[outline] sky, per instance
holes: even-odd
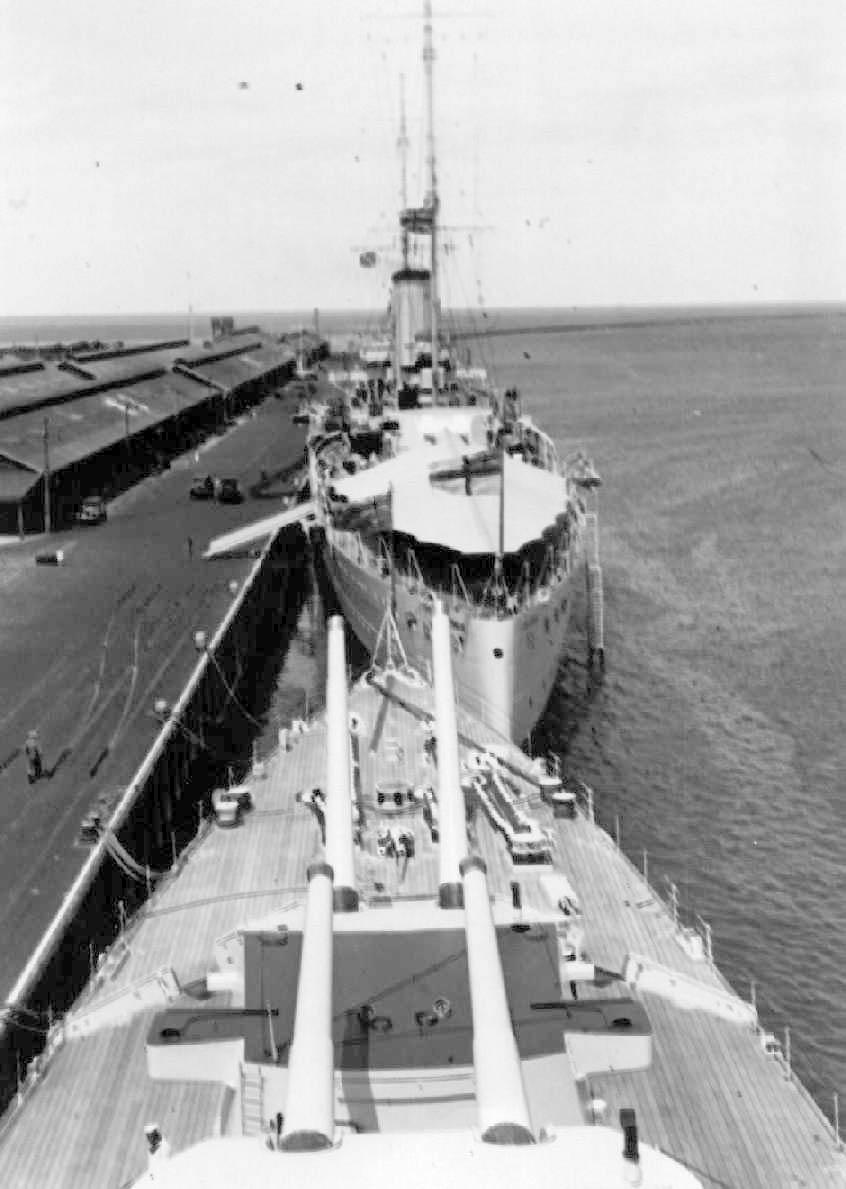
[[[399,77],[404,74],[409,136],[409,201],[420,202],[426,190],[420,0],[84,0],[0,0],[0,314],[70,314],[359,308],[384,306],[397,248]],[[700,0],[435,0],[435,119],[445,251],[444,298],[451,306],[596,306],[846,300],[846,6],[842,0]],[[378,267],[360,269],[359,252],[376,250]]]

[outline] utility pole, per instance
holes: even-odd
[[[46,416],[44,419],[43,438],[44,460],[44,521],[45,531],[48,535],[52,530],[50,495],[49,438],[49,420]]]

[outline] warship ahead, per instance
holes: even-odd
[[[531,760],[454,703],[450,617],[436,604],[432,621],[432,685],[410,669],[389,616],[380,661],[348,692],[343,620],[329,620],[326,712],[282,731],[276,754],[255,763],[248,783],[214,796],[215,814],[96,968],[74,1009],[52,1024],[45,1053],[31,1065],[0,1134],[0,1183],[14,1187],[261,1186],[493,1185],[508,1184],[598,1189],[635,1185],[663,1189],[846,1186],[845,1160],[822,1114],[761,1036],[754,1007],[732,993],[699,939],[678,928],[667,908],[593,820],[589,790],[569,790],[547,764]]]
[[[309,446],[311,487],[325,567],[350,627],[369,652],[375,647],[384,607],[391,600],[404,647],[416,668],[427,665],[433,600],[438,596],[448,604],[455,646],[455,680],[460,703],[505,738],[519,742],[527,739],[549,700],[567,632],[573,598],[573,576],[584,545],[588,489],[600,480],[581,454],[562,464],[554,440],[521,411],[517,390],[496,391],[482,368],[471,368],[448,343],[439,297],[440,204],[432,116],[433,45],[430,4],[426,7],[423,56],[428,98],[427,162],[429,187],[422,206],[408,207],[403,163],[403,206],[400,216],[402,264],[392,275],[388,339],[363,343],[357,368],[331,374],[342,417],[318,419]],[[404,112],[399,144],[407,147]],[[321,432],[336,419],[340,424],[334,432]]]

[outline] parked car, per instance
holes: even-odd
[[[219,482],[219,487],[217,497],[219,502],[233,504],[243,502],[243,496],[237,478],[222,478]]]
[[[190,488],[190,497],[194,499],[212,499],[215,495],[215,478],[211,475],[195,475]]]
[[[92,495],[84,499],[81,506],[76,515],[76,521],[80,524],[99,524],[107,521],[107,508],[105,499],[100,495]]]

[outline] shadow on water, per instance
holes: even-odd
[[[586,610],[584,597],[577,585],[569,628],[565,642],[565,647],[546,709],[531,735],[530,750],[534,755],[558,755],[566,766],[576,740],[590,727],[593,737],[598,738],[594,724],[600,716],[606,701],[606,669],[595,661],[591,664],[588,660],[588,644],[585,623]]]
[[[573,740],[585,730],[600,709],[606,673],[597,668],[589,669],[586,663],[569,653],[560,665],[547,707],[531,738],[531,750],[534,755],[557,754],[566,762]]]

